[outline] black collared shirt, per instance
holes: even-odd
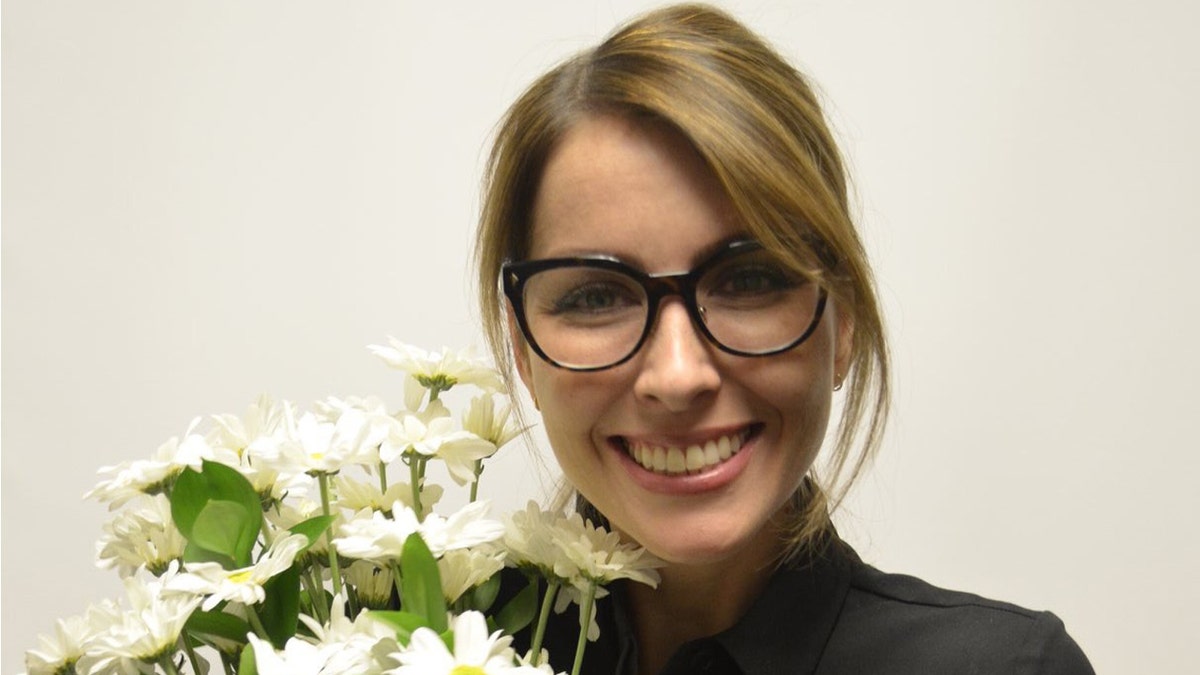
[[[884,674],[889,675],[985,674],[1094,675],[1091,665],[1056,616],[969,594],[941,589],[909,576],[883,573],[862,562],[850,547],[839,540],[822,558],[779,569],[745,615],[733,627],[719,634],[682,645],[660,675]],[[587,646],[582,671],[588,675],[637,675],[637,647],[630,621],[625,611],[620,584],[615,584],[610,598],[599,601],[597,620],[601,628],[600,639]],[[577,608],[552,618],[544,641],[556,672],[570,672],[578,631]],[[517,647],[524,649],[527,642],[518,636]]]

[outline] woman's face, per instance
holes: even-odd
[[[670,563],[701,564],[722,561],[741,551],[778,549],[779,532],[770,525],[813,462],[827,427],[835,372],[841,374],[849,351],[849,329],[839,331],[838,311],[831,300],[814,335],[794,349],[770,357],[740,357],[721,352],[697,331],[680,296],[664,299],[649,338],[632,360],[604,371],[578,372],[557,368],[539,359],[513,329],[518,371],[542,411],[545,429],[566,478],[622,533]],[[611,255],[651,274],[691,270],[723,242],[742,233],[729,201],[702,160],[678,133],[658,124],[612,115],[586,116],[565,134],[548,160],[535,200],[530,259],[598,254]],[[693,472],[677,474],[646,469],[631,457],[633,449],[651,447],[685,454],[690,446],[718,448],[728,441],[732,455]]]

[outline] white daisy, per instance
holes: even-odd
[[[419,628],[412,634],[410,643],[406,649],[394,655],[401,665],[386,672],[393,675],[539,675],[545,671],[520,663],[510,645],[512,638],[499,631],[489,634],[484,614],[470,610],[454,618],[452,626],[453,638],[453,652],[448,648],[436,632],[427,628]]]
[[[344,411],[335,422],[325,421],[313,413],[305,413],[298,419],[287,440],[281,443],[273,455],[264,455],[263,460],[281,473],[333,474],[351,465],[373,466],[378,460],[375,450],[380,440],[379,432],[366,414],[359,410],[351,408]]]
[[[251,633],[247,636],[254,650],[255,664],[260,675],[333,675],[325,667],[336,651],[336,647],[325,645],[316,645],[296,637],[289,639],[282,651],[276,651],[270,643]]]
[[[489,579],[504,567],[504,552],[496,550],[483,550],[476,548],[447,551],[438,561],[438,565],[443,595],[447,603],[453,603],[468,591]]]
[[[384,401],[377,396],[359,397],[354,396],[345,398],[330,397],[318,402],[314,406],[316,416],[322,421],[336,424],[347,412],[362,416],[369,428],[368,435],[372,442],[376,445],[386,436],[393,420]]]
[[[359,602],[362,606],[373,609],[385,609],[389,608],[394,586],[393,576],[388,566],[381,566],[366,560],[356,560],[343,570],[343,574],[347,583],[352,587]]]
[[[146,583],[135,576],[124,580],[131,609],[121,614],[115,622],[89,642],[85,656],[81,661],[87,661],[86,671],[90,675],[122,675],[138,672],[139,665],[153,662],[165,655],[173,653],[186,621],[201,602],[203,598],[187,593],[171,592],[165,588],[176,569],[173,563],[162,579]]]
[[[560,587],[555,597],[554,612],[562,615],[573,603],[581,608],[585,605],[584,597],[591,592],[593,600],[587,620],[587,640],[593,642],[599,639],[600,633],[599,625],[596,620],[597,612],[597,605],[594,601],[605,597],[610,594],[608,590],[597,585],[595,589],[588,588],[586,581],[582,582],[576,580],[576,584],[568,583]],[[579,618],[580,627],[584,625],[584,618],[581,614]]]
[[[409,483],[398,481],[389,485],[386,493],[381,490],[377,481],[366,481],[354,479],[340,474],[334,481],[334,491],[336,495],[337,506],[356,512],[365,509],[388,511],[397,501],[412,509],[412,491]],[[422,486],[420,498],[423,508],[427,514],[443,495],[443,488],[435,484],[427,484]]]
[[[511,421],[511,409],[508,405],[496,406],[493,395],[488,392],[473,398],[470,403],[467,411],[463,417],[463,428],[468,431],[486,440],[498,449],[502,447],[518,435],[521,430]]]
[[[493,454],[496,446],[470,432],[456,428],[453,420],[448,417],[438,417],[425,422],[416,414],[404,413],[398,419],[394,417],[387,436],[380,445],[379,454],[381,461],[390,463],[405,454],[416,455],[426,458],[436,457],[444,461],[453,480],[460,485],[473,481],[475,462]]]
[[[267,396],[263,396],[250,406],[244,418],[226,414],[211,416],[215,426],[205,437],[212,447],[229,451],[221,461],[234,468],[247,478],[263,500],[278,502],[288,493],[308,485],[309,479],[300,467],[282,467],[270,459],[279,457],[281,445],[288,442],[296,426],[296,410],[288,401],[277,403]]]
[[[405,541],[413,532],[419,532],[434,556],[439,556],[450,550],[466,548],[497,540],[503,533],[503,524],[486,518],[488,505],[482,501],[469,504],[446,520],[435,513],[428,515],[424,521],[419,521],[412,509],[398,502],[394,504],[390,518],[377,511],[361,511],[339,528],[334,544],[339,554],[352,558],[370,560],[386,564],[400,559]]]
[[[371,418],[377,419],[389,416],[386,404],[382,399],[376,396],[359,397],[354,395],[346,398],[334,397],[329,397],[314,404],[314,411],[323,421],[334,422],[346,411],[352,409],[359,410]]]
[[[83,615],[70,617],[56,621],[54,635],[38,635],[38,648],[26,651],[25,661],[28,675],[56,675],[76,672],[75,666],[85,654],[88,646],[95,637],[120,620],[122,611],[113,601],[107,600],[89,607]]]
[[[338,527],[333,543],[339,555],[351,558],[375,561],[385,565],[400,559],[405,539],[418,530],[419,522],[413,510],[398,501],[392,508],[391,517],[367,508],[357,512]]]
[[[508,514],[505,520],[505,532],[503,536],[503,545],[507,552],[508,564],[536,573],[548,579],[554,579],[556,565],[565,554],[554,541],[558,535],[557,525],[560,520],[565,520],[565,516],[541,509],[534,500],[529,500],[524,511],[518,511]]]
[[[573,582],[577,587],[586,588],[592,581],[602,585],[623,578],[656,587],[660,579],[656,569],[664,564],[640,546],[621,542],[619,534],[595,527],[590,521],[585,522],[578,513],[557,521],[555,543],[563,554],[555,563],[554,570],[557,576],[578,581]]]
[[[602,586],[618,578],[626,578],[653,586],[657,585],[659,578],[654,568],[663,564],[640,547],[622,543],[618,535],[584,522],[578,514],[567,516],[541,510],[534,501],[529,501],[525,510],[510,514],[506,522],[504,545],[508,552],[508,563],[516,567],[535,571],[547,580],[561,584],[555,599],[555,611],[561,613],[572,603],[581,604],[584,597],[590,593],[594,599],[605,597],[608,592]],[[580,617],[582,623],[589,618],[587,638],[593,641],[599,637],[599,628],[594,619],[596,606],[593,602],[589,617]]]
[[[265,600],[264,586],[270,579],[291,567],[296,556],[308,543],[308,538],[303,535],[293,534],[277,538],[268,549],[254,565],[233,570],[225,570],[217,563],[189,563],[185,565],[186,572],[177,575],[167,583],[168,590],[207,595],[202,608],[207,611],[223,601],[233,601],[248,605],[260,603]]]
[[[166,570],[171,561],[181,559],[187,543],[172,519],[170,501],[164,494],[140,496],[123,510],[111,521],[103,526],[103,534],[96,547],[97,565],[105,569],[117,568],[122,577],[127,577],[143,566],[156,575]]]
[[[154,494],[164,491],[185,468],[200,469],[202,460],[215,458],[215,451],[201,435],[192,433],[200,418],[198,418],[191,423],[182,441],[174,436],[159,447],[151,459],[128,462],[113,466],[102,467],[98,473],[112,476],[101,481],[91,490],[85,494],[84,498],[95,498],[102,502],[109,503],[111,508],[116,508],[140,494]]]
[[[254,403],[249,406],[246,415],[240,418],[235,415],[227,414],[213,415],[211,419],[216,424],[206,437],[212,447],[222,447],[230,449],[240,455],[245,451],[277,444],[281,436],[295,417],[294,406],[288,401],[276,402],[270,397],[263,395]]]
[[[499,540],[503,536],[504,527],[501,522],[488,518],[489,504],[485,499],[467,504],[448,518],[444,519],[437,514],[431,514],[420,525],[420,534],[436,557],[447,551],[473,547]]]
[[[488,391],[499,391],[503,385],[498,372],[485,361],[475,358],[471,350],[453,352],[445,348],[439,353],[429,352],[389,337],[389,346],[372,345],[367,348],[391,367],[407,372],[426,388],[444,391],[458,384],[473,384]]]
[[[556,674],[549,662],[549,654],[547,650],[541,649],[537,657],[531,652],[524,654],[518,654],[518,660],[521,665],[534,670],[523,671],[523,675],[537,673],[541,675],[567,675],[563,673]]]
[[[314,500],[306,498],[297,498],[292,500],[279,503],[273,508],[263,513],[272,528],[273,538],[285,535],[286,531],[300,523],[323,514],[322,504]],[[320,536],[301,555],[301,560],[314,556],[323,558],[327,552],[326,537]],[[334,512],[334,523],[331,527],[336,528],[341,516],[339,512]]]
[[[334,596],[329,624],[324,625],[305,615],[298,617],[312,632],[318,647],[328,648],[333,651],[321,672],[326,674],[341,673],[356,675],[380,675],[386,667],[393,665],[390,660],[385,666],[381,657],[398,649],[394,629],[384,623],[374,619],[366,612],[362,612],[352,621],[346,616],[344,599],[340,596]]]

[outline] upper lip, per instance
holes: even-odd
[[[700,445],[725,437],[754,431],[759,425],[755,423],[742,423],[744,424],[708,428],[700,430],[689,430],[677,433],[665,432],[654,432],[615,434],[611,436],[626,445],[633,443],[664,447],[686,447],[692,445]]]

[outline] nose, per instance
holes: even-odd
[[[710,345],[694,325],[682,298],[664,298],[651,333],[643,347],[639,362],[640,370],[634,383],[634,394],[640,398],[656,402],[671,412],[683,412],[720,387],[721,379]]]

